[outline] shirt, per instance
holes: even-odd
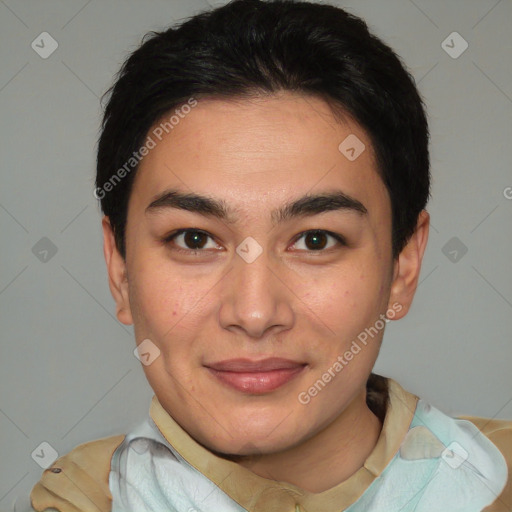
[[[512,486],[510,480],[512,453],[512,422],[474,418],[457,419],[451,418],[404,389],[392,379],[388,379],[389,401],[382,429],[376,445],[362,467],[347,480],[321,493],[311,493],[286,482],[278,482],[260,477],[242,466],[213,454],[187,434],[163,408],[156,397],[152,399],[149,418],[126,436],[117,436],[82,445],[55,462],[44,474],[31,493],[32,505],[37,512],[51,507],[62,512],[93,511],[161,511],[284,512],[373,512],[474,511],[503,512],[512,510]]]

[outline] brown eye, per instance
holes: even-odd
[[[187,248],[194,249],[202,249],[205,245],[207,241],[207,235],[201,232],[197,231],[188,231],[182,234],[184,235],[183,240]]]
[[[191,253],[198,252],[205,252],[202,250],[219,247],[213,241],[212,237],[205,232],[200,230],[190,229],[180,229],[165,237],[163,241],[167,244],[177,246],[173,249],[182,252],[187,252]],[[207,247],[210,239],[211,246]]]
[[[312,250],[324,249],[328,242],[326,233],[316,232],[310,232],[305,235],[305,243],[308,248]]]
[[[323,230],[313,230],[302,233],[293,246],[296,246],[299,241],[303,239],[305,248],[304,249],[300,248],[298,249],[315,252],[320,252],[326,249],[330,249],[336,246],[336,242],[341,245],[346,245],[344,238],[339,235]],[[334,239],[334,243],[328,246],[329,242],[329,238]]]

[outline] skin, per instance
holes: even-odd
[[[321,99],[289,93],[237,101],[203,99],[141,161],[130,198],[126,231],[126,262],[117,250],[108,217],[103,218],[104,252],[118,319],[128,325],[133,323],[137,343],[149,338],[161,351],[160,357],[143,369],[162,406],[195,440],[216,453],[239,462],[261,476],[291,483],[311,492],[321,492],[341,482],[357,471],[375,446],[381,430],[380,422],[367,406],[365,384],[379,352],[383,329],[315,396],[306,405],[298,400],[350,347],[353,340],[397,303],[402,309],[393,316],[396,321],[408,312],[415,292],[428,236],[429,216],[425,210],[420,214],[415,232],[400,255],[393,261],[391,243],[391,203],[386,189],[378,174],[369,136],[348,115],[342,124]],[[277,390],[263,394],[249,394],[234,390],[213,377],[204,364],[238,357],[260,360],[269,357],[283,357],[308,364],[300,374]],[[364,204],[367,214],[349,210],[328,211],[272,224],[271,211],[304,195],[339,190]],[[146,207],[164,191],[173,188],[222,200],[233,210],[231,222],[175,208],[162,208],[146,214]],[[211,235],[201,237],[198,252],[182,235],[165,244],[161,239],[179,228],[199,229]],[[352,162],[337,147],[349,134],[355,134],[367,148]],[[248,236],[256,240],[263,252],[249,264],[235,250]],[[348,245],[342,245],[328,234],[320,235],[320,251],[303,231],[320,229],[343,235]]]

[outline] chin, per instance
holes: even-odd
[[[287,444],[283,445],[274,443],[258,443],[247,439],[236,442],[224,443],[218,447],[207,448],[213,453],[221,457],[238,462],[246,458],[252,458],[264,455],[267,455],[283,451],[292,447]]]
[[[235,459],[241,456],[265,455],[284,451],[291,448],[300,442],[305,436],[295,431],[291,432],[284,429],[278,432],[274,425],[273,430],[266,427],[263,431],[252,428],[246,428],[244,434],[241,434],[241,430],[234,430],[231,438],[223,429],[221,434],[222,438],[211,439],[211,432],[209,432],[210,439],[206,439],[205,447],[220,456],[227,458]]]

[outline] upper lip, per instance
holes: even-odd
[[[221,371],[242,372],[261,372],[279,369],[288,369],[300,367],[306,364],[282,358],[269,358],[257,361],[241,358],[237,359],[232,359],[206,364],[206,367]]]

